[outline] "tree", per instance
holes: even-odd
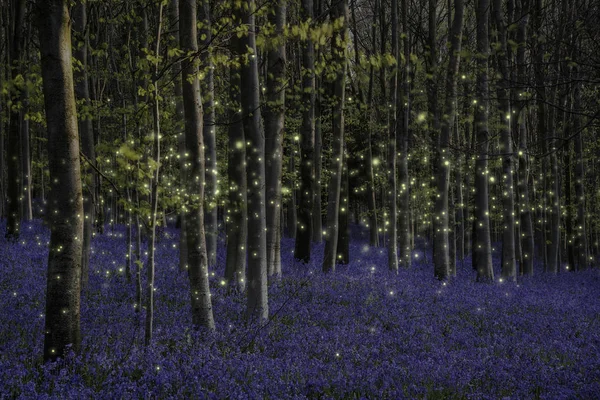
[[[251,320],[255,319],[261,323],[266,321],[269,315],[268,304],[266,237],[265,174],[265,145],[264,134],[261,128],[261,115],[259,93],[259,81],[255,29],[255,18],[256,4],[254,0],[247,0],[242,12],[242,21],[246,26],[249,32],[241,40],[248,52],[248,60],[241,66],[241,104],[245,137],[247,145],[246,152],[246,170],[248,189],[247,193],[248,257],[247,279],[248,283],[246,317]]]
[[[180,0],[179,20],[180,28],[180,42],[182,50],[188,57],[182,63],[182,90],[184,107],[186,148],[188,165],[186,179],[187,200],[186,205],[186,230],[188,250],[188,271],[190,283],[190,289],[192,324],[196,327],[215,328],[208,279],[208,264],[205,241],[203,211],[204,177],[205,178],[202,127],[203,123],[202,106],[198,76],[198,65],[194,56],[198,52],[197,31],[197,8],[195,0]]]
[[[332,82],[334,99],[333,116],[332,174],[329,189],[327,209],[327,225],[322,272],[335,272],[339,223],[339,204],[341,188],[344,135],[344,113],[345,91],[345,81],[347,62],[347,53],[346,44],[348,25],[348,5],[347,0],[343,0],[336,3],[331,9],[331,20],[340,25],[333,35],[331,54],[332,64],[335,69],[335,77]]]
[[[513,139],[511,129],[511,111],[508,85],[510,79],[508,67],[509,55],[507,44],[507,35],[501,0],[493,0],[493,18],[499,44],[499,50],[497,54],[497,63],[499,68],[500,78],[497,84],[497,91],[501,124],[500,132],[501,138],[500,150],[503,158],[503,190],[502,201],[503,213],[502,248],[502,276],[506,279],[516,279],[515,216],[515,211],[514,181],[513,176],[514,164]]]
[[[392,32],[391,47],[392,55],[396,60],[396,64],[393,68],[389,76],[389,82],[390,94],[388,120],[388,153],[387,168],[388,184],[387,188],[388,218],[386,222],[386,226],[388,233],[387,239],[388,259],[388,266],[391,271],[398,272],[397,237],[397,181],[396,176],[397,152],[396,147],[397,113],[398,79],[398,67],[400,63],[398,44],[398,7],[397,0],[392,0],[391,4],[392,22],[391,28]]]
[[[75,43],[74,57],[78,66],[75,70],[75,94],[81,105],[78,128],[80,137],[81,151],[90,163],[95,164],[96,160],[91,113],[89,109],[91,105],[90,99],[87,66],[88,42],[87,16],[86,3],[78,1],[73,9],[72,15],[73,23],[73,35]],[[82,288],[87,287],[89,272],[89,262],[93,227],[92,223],[95,217],[96,191],[96,171],[87,164],[89,168],[83,171],[90,174],[91,178],[86,183],[83,200],[84,208],[84,227],[82,261]]]
[[[399,101],[400,116],[401,126],[399,123],[399,136],[398,167],[400,190],[399,197],[400,201],[399,222],[399,247],[400,255],[399,259],[400,265],[406,268],[410,267],[412,262],[411,255],[410,206],[409,174],[408,165],[409,138],[410,108],[411,101],[410,96],[410,59],[409,36],[408,13],[408,0],[401,0],[402,14],[403,38],[403,65],[401,77]]]
[[[199,16],[201,23],[201,44],[204,49],[201,53],[202,62],[205,69],[205,75],[203,81],[206,95],[203,98],[204,120],[203,127],[203,131],[205,163],[205,214],[204,212],[206,242],[207,248],[208,266],[216,266],[216,255],[218,232],[217,209],[217,192],[218,186],[216,140],[216,132],[214,76],[214,67],[211,58],[210,47],[212,40],[210,8],[208,0],[202,0],[201,3]]]
[[[230,123],[228,129],[228,193],[226,224],[227,253],[226,257],[225,280],[228,285],[243,292],[245,288],[246,249],[247,241],[247,186],[245,160],[246,156],[246,141],[244,135],[243,121],[241,111],[241,82],[240,69],[236,66],[241,62],[241,58],[245,51],[242,41],[233,39],[230,44],[232,56],[232,61],[229,73],[229,117]],[[241,23],[241,15],[238,9],[234,9],[232,13],[234,22]]]
[[[489,101],[488,72],[489,46],[488,29],[489,7],[489,0],[477,0],[476,10],[477,27],[476,31],[477,41],[477,60],[476,103],[474,120],[476,132],[477,150],[477,156],[475,168],[475,192],[473,242],[473,267],[477,273],[477,281],[482,282],[493,281],[493,276],[490,229],[488,181],[489,177],[488,163],[489,139],[488,123]]]
[[[312,234],[313,191],[314,187],[313,178],[314,173],[313,162],[315,142],[315,84],[314,61],[314,44],[309,37],[303,44],[302,53],[302,122],[300,134],[301,159],[300,166],[300,181],[298,209],[298,219],[296,229],[296,235],[294,255],[295,259],[300,260],[306,263],[310,261],[310,249]],[[313,0],[302,0],[302,20],[311,23],[313,16]]]
[[[179,119],[184,120],[184,109],[182,97],[181,62],[177,61],[173,63],[173,75],[176,115]],[[185,216],[185,208],[183,205],[179,214],[180,226],[179,249],[179,271],[187,271],[187,242]],[[180,178],[182,185],[185,185],[186,179],[186,159],[185,136],[184,132],[178,132],[178,152],[179,158]],[[173,21],[172,22],[173,35],[175,36],[175,46],[179,45],[180,41],[179,28],[179,0],[170,0],[170,7],[169,11]],[[182,187],[179,191],[183,191]]]
[[[440,134],[438,138],[438,153],[436,157],[438,164],[436,168],[437,174],[437,194],[434,211],[435,215],[434,222],[435,235],[434,246],[434,269],[436,278],[442,280],[447,279],[450,273],[450,252],[449,231],[454,228],[449,226],[449,188],[451,156],[450,152],[451,130],[454,123],[457,92],[457,80],[460,61],[462,26],[464,5],[462,0],[455,0],[455,14],[450,33],[450,53],[446,81],[446,96]]]
[[[282,189],[281,185],[283,156],[283,140],[285,112],[285,78],[286,56],[285,41],[283,37],[283,30],[286,23],[286,0],[280,0],[275,4],[273,12],[269,13],[269,22],[274,28],[275,34],[273,47],[268,49],[267,58],[266,99],[267,103],[264,116],[265,124],[266,184],[267,201],[266,212],[267,234],[267,263],[268,275],[281,276],[281,260],[280,247],[282,232],[281,210],[282,204]]]
[[[154,75],[152,83],[153,93],[152,92],[153,140],[153,160],[155,165],[151,182],[150,236],[147,266],[147,283],[146,306],[145,333],[145,344],[149,345],[152,339],[153,335],[154,301],[154,283],[155,275],[156,231],[158,208],[158,190],[160,175],[161,149],[161,137],[158,82],[160,61],[160,44],[162,31],[163,15],[163,3],[158,4],[158,22],[154,56],[156,61],[154,63]]]
[[[48,266],[45,318],[44,360],[54,360],[65,355],[70,344],[72,351],[78,352],[81,344],[80,325],[80,288],[83,224],[83,205],[79,155],[79,144],[76,108],[73,83],[70,29],[71,21],[68,10],[68,0],[45,0],[36,2],[37,7],[44,100],[47,124],[49,165],[51,190],[49,196],[49,216],[51,233]]]
[[[519,145],[518,155],[519,159],[519,175],[518,184],[520,219],[522,258],[520,269],[520,273],[526,275],[531,275],[533,272],[534,250],[534,237],[529,190],[529,175],[528,136],[527,127],[525,122],[528,110],[526,101],[522,100],[517,103],[518,112],[517,117]],[[517,74],[519,82],[525,82],[526,78],[525,53],[526,49],[527,28],[529,16],[529,0],[518,0],[518,6],[520,20],[517,33],[517,41],[518,45],[516,58],[517,66]],[[527,94],[526,88],[520,88],[521,92],[517,98],[524,99]]]

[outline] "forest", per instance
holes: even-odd
[[[587,0],[0,0],[0,232],[0,398],[245,399],[594,399],[600,390],[600,2]]]

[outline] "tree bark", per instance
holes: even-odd
[[[397,63],[390,72],[389,81],[390,94],[388,120],[388,135],[387,186],[388,217],[386,222],[386,226],[388,233],[387,239],[388,261],[388,267],[390,271],[398,272],[397,237],[397,180],[396,176],[397,154],[396,148],[397,122],[398,70],[400,63],[398,47],[398,7],[397,0],[392,0],[391,5],[392,20],[391,54],[395,58]]]
[[[210,51],[212,41],[210,7],[208,0],[201,0],[199,16],[202,28],[200,33],[202,49],[201,60],[206,72],[203,81],[206,94],[203,98],[203,106],[204,114],[203,129],[205,168],[204,218],[205,224],[205,235],[207,248],[208,266],[216,266],[216,259],[218,232],[217,209],[218,172],[217,167],[216,136],[215,113],[214,67],[212,63]]]
[[[489,0],[478,0],[476,8],[477,30],[477,71],[475,121],[477,148],[477,155],[475,173],[475,188],[473,258],[473,266],[477,273],[477,282],[491,282],[494,278],[492,263],[489,209],[488,176],[489,177],[488,165],[489,137],[488,124],[489,102],[488,71],[489,49],[488,29],[489,7]]]
[[[205,173],[204,166],[203,139],[202,129],[203,121],[203,113],[198,76],[198,66],[193,57],[182,61],[182,90],[184,107],[186,148],[188,165],[186,179],[186,187],[188,198],[186,205],[187,212],[185,217],[188,251],[188,273],[190,281],[190,288],[192,323],[195,328],[203,327],[211,330],[215,330],[208,278],[208,264],[204,231],[203,206]],[[198,51],[196,18],[197,8],[195,0],[180,0],[179,18],[181,47],[185,54],[193,55]]]
[[[437,194],[434,211],[435,215],[434,222],[435,237],[434,244],[434,267],[435,277],[440,280],[446,280],[450,273],[450,253],[449,230],[455,228],[449,226],[449,188],[451,155],[450,150],[451,130],[454,123],[458,72],[460,63],[461,41],[464,5],[462,0],[455,0],[455,13],[450,34],[450,56],[446,80],[446,96],[440,134],[438,140],[438,154],[436,159],[438,163],[436,170],[437,174]]]
[[[184,109],[182,97],[181,62],[174,62],[172,69],[174,85],[175,105],[175,111],[178,121],[184,120]],[[179,270],[182,272],[187,270],[187,242],[185,213],[185,206],[182,205],[179,215],[180,223],[179,250]],[[181,185],[184,186],[186,181],[186,158],[185,137],[184,132],[179,132],[179,125],[177,125],[178,148],[180,175]],[[179,23],[179,0],[171,0],[169,4],[169,11],[173,21],[171,21],[172,31],[175,38],[176,46],[180,44]],[[182,193],[181,200],[184,197]]]
[[[95,164],[96,157],[95,153],[93,131],[91,116],[91,107],[87,69],[88,37],[86,3],[78,1],[73,9],[72,17],[73,21],[73,36],[75,40],[74,57],[79,67],[75,69],[75,95],[83,104],[83,108],[79,113],[79,130],[81,150],[88,160]],[[84,188],[84,223],[82,264],[82,289],[87,287],[89,276],[89,263],[94,216],[95,216],[94,206],[97,202],[95,197],[96,189],[96,171],[86,163],[87,168],[82,172],[91,176],[89,180],[85,180],[86,184]]]
[[[516,279],[515,217],[514,206],[515,201],[513,172],[514,168],[514,156],[512,142],[510,101],[508,88],[510,79],[508,67],[509,56],[507,46],[507,35],[501,0],[494,0],[493,9],[493,17],[500,47],[497,55],[497,59],[500,75],[496,90],[499,103],[500,121],[500,150],[503,160],[503,187],[502,202],[503,212],[501,273],[503,278],[512,280]]]
[[[160,46],[163,18],[163,4],[162,1],[158,7],[158,22],[154,56],[157,60],[154,66],[153,91],[152,95],[153,135],[153,157],[156,167],[151,181],[150,238],[148,253],[147,268],[147,282],[145,332],[145,345],[149,346],[153,337],[154,298],[155,260],[155,254],[157,216],[158,210],[158,190],[160,175],[161,149],[161,137],[158,82]]]
[[[301,159],[300,166],[300,182],[298,208],[298,221],[297,225],[294,255],[295,259],[306,263],[310,262],[310,249],[312,233],[312,220],[313,184],[313,165],[315,141],[314,137],[315,125],[315,84],[314,61],[314,45],[309,37],[303,44],[302,51],[302,123],[300,133]],[[302,21],[313,21],[313,0],[302,0]]]
[[[246,248],[247,242],[247,186],[245,160],[246,156],[245,150],[246,146],[241,110],[241,83],[240,70],[232,65],[230,69],[229,84],[229,116],[230,124],[228,128],[228,180],[229,184],[226,223],[227,252],[226,257],[225,280],[231,289],[243,292],[245,288]],[[245,49],[242,48],[240,40],[232,40],[231,47],[232,56],[239,60]],[[235,19],[239,20],[239,10],[233,13]]]
[[[275,36],[272,40],[276,41],[276,45],[267,52],[267,70],[266,93],[267,105],[265,109],[265,142],[266,164],[266,185],[267,201],[266,214],[267,222],[267,267],[269,276],[281,276],[281,225],[282,189],[281,185],[283,156],[283,142],[285,111],[285,89],[286,85],[285,78],[286,54],[285,41],[282,34],[286,23],[286,0],[279,0],[275,6],[275,12],[269,14],[269,22],[275,29]]]
[[[265,184],[265,143],[264,134],[261,124],[261,115],[259,94],[258,55],[256,46],[255,27],[255,18],[256,4],[254,0],[247,0],[247,5],[242,12],[243,16],[242,21],[248,28],[248,34],[240,39],[249,53],[247,62],[241,66],[241,102],[245,137],[247,145],[246,154],[246,173],[248,185],[247,199],[248,209],[248,259],[247,278],[248,284],[246,317],[250,320],[255,320],[260,323],[265,323],[269,316],[268,301],[266,233]]]
[[[576,223],[576,227],[577,233],[575,239],[575,247],[578,269],[586,269],[590,262],[590,258],[588,252],[588,247],[587,232],[585,216],[585,175],[583,155],[583,142],[581,130],[580,115],[573,115],[573,130],[576,134],[575,139],[575,156],[576,160],[575,169],[575,191],[577,208]],[[573,107],[576,112],[580,110],[581,104],[581,91],[578,83],[576,82],[573,97]]]
[[[408,10],[408,0],[402,0],[401,4],[402,10],[402,24],[404,32],[403,41],[403,51],[404,57],[401,78],[401,84],[398,84],[398,90],[402,92],[398,97],[399,103],[401,125],[399,131],[400,144],[398,151],[398,166],[400,189],[400,204],[399,221],[398,225],[399,229],[399,249],[400,253],[399,262],[402,267],[409,268],[412,263],[412,252],[410,222],[410,192],[408,163],[408,159],[410,111],[411,104],[410,97],[410,54],[409,41]]]
[[[338,21],[342,18],[342,27],[334,33],[332,40],[332,63],[337,67],[333,87],[333,94],[335,101],[333,108],[333,130],[331,179],[329,185],[329,190],[327,210],[327,228],[323,262],[323,272],[335,272],[338,235],[339,202],[340,198],[343,155],[344,131],[344,115],[343,111],[345,99],[345,82],[347,62],[347,52],[346,45],[348,25],[348,5],[347,0],[341,0],[334,5],[331,10],[331,21]]]
[[[48,137],[48,152],[51,190],[49,195],[50,223],[51,230],[49,252],[46,297],[45,320],[44,360],[54,360],[59,357],[64,357],[69,347],[75,352],[79,351],[81,342],[80,325],[80,288],[83,224],[83,205],[80,175],[79,142],[71,60],[71,24],[67,0],[46,0],[37,2],[37,6],[44,99]]]

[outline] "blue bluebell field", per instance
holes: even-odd
[[[47,365],[42,362],[47,246],[49,233],[38,221],[24,226],[19,244],[0,243],[0,398],[127,398],[152,399],[185,398],[313,399],[414,398],[441,399],[532,398],[597,398],[600,393],[600,270],[548,275],[538,269],[533,277],[514,282],[476,283],[469,262],[458,266],[458,277],[445,284],[433,279],[432,266],[421,251],[412,268],[395,275],[388,272],[385,249],[371,248],[355,233],[351,246],[352,264],[339,267],[335,274],[323,275],[320,271],[322,247],[316,245],[313,265],[303,265],[293,262],[293,240],[283,240],[283,278],[269,285],[271,319],[265,327],[247,326],[242,318],[246,300],[243,294],[227,294],[221,283],[225,258],[224,247],[219,248],[217,268],[209,274],[217,330],[213,333],[191,330],[187,277],[178,271],[177,230],[164,230],[158,243],[156,281],[155,340],[147,349],[143,343],[143,314],[134,312],[134,286],[126,282],[124,271],[125,238],[123,228],[94,237],[90,284],[82,298],[81,323],[83,338],[81,355]]]

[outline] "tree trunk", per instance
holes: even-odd
[[[267,263],[268,275],[281,276],[281,245],[280,241],[282,225],[280,209],[282,205],[281,199],[282,191],[281,183],[282,175],[284,125],[285,115],[285,77],[286,55],[285,43],[283,39],[283,30],[286,23],[286,0],[280,0],[275,7],[275,13],[269,13],[269,22],[275,29],[275,39],[278,45],[267,52],[267,71],[266,92],[267,106],[265,110],[265,140],[266,166],[266,182],[267,204],[266,210],[267,226]]]
[[[350,211],[349,206],[349,187],[348,170],[347,157],[345,154],[342,174],[342,178],[340,194],[339,230],[338,233],[337,258],[337,263],[346,265],[350,263],[349,248],[350,235],[349,226],[349,215]]]
[[[295,171],[295,150],[289,149],[288,175],[287,186],[290,192],[290,198],[287,204],[287,211],[286,215],[287,223],[287,236],[294,239],[296,234],[297,221],[296,206],[296,188],[295,181],[292,177]]]
[[[245,291],[245,271],[246,261],[247,227],[246,221],[247,215],[247,186],[245,160],[246,155],[245,151],[246,145],[242,117],[240,110],[241,102],[240,92],[241,88],[240,70],[231,65],[229,81],[229,116],[230,124],[228,128],[228,183],[229,181],[226,226],[227,253],[226,257],[225,280],[230,288],[241,292]],[[239,59],[244,51],[239,40],[233,40],[231,44],[232,57]],[[239,11],[235,15],[239,20]]]
[[[315,100],[314,48],[312,40],[308,39],[303,43],[302,54],[302,122],[300,134],[301,157],[300,168],[300,182],[298,208],[298,219],[294,255],[295,259],[306,263],[310,262],[310,248],[312,233],[312,225],[313,177],[315,114],[314,104]],[[311,22],[313,18],[313,0],[302,0],[302,20]]]
[[[188,273],[190,281],[190,291],[192,314],[192,323],[195,328],[203,327],[211,330],[215,329],[208,277],[208,266],[204,230],[203,209],[204,181],[205,177],[202,128],[203,122],[203,114],[198,75],[198,66],[193,58],[182,62],[182,88],[185,122],[185,145],[188,156],[188,165],[186,179],[186,187],[188,196],[185,216],[188,251]],[[180,26],[180,39],[181,47],[185,54],[190,53],[194,54],[198,51],[196,17],[197,8],[195,0],[180,0],[179,20]]]
[[[402,91],[399,97],[399,109],[403,112],[400,114],[402,123],[399,132],[400,143],[398,153],[398,167],[400,187],[399,237],[400,265],[406,268],[410,267],[412,262],[411,255],[412,251],[410,225],[410,192],[408,164],[408,155],[410,112],[410,59],[408,13],[408,0],[402,0],[401,4],[402,8],[402,23],[404,31],[403,41],[404,63],[401,76],[402,84],[397,89]]]
[[[203,129],[205,168],[205,184],[204,207],[205,235],[207,250],[208,266],[216,266],[216,259],[218,232],[217,209],[217,193],[218,185],[216,141],[214,73],[210,52],[212,39],[209,0],[201,0],[200,5],[199,17],[202,27],[200,34],[202,51],[201,56],[202,63],[206,70],[203,80],[206,94],[203,98],[204,119]]]
[[[75,72],[75,95],[87,108],[91,107],[87,69],[88,37],[86,3],[78,1],[73,9],[72,17],[73,21],[73,36],[75,43],[74,57],[79,65]],[[85,180],[83,204],[84,204],[84,223],[82,262],[82,289],[87,287],[89,276],[89,263],[94,216],[95,216],[94,206],[96,202],[95,193],[96,172],[86,161],[83,173],[90,174],[91,178]],[[82,152],[89,161],[95,164],[96,157],[95,153],[92,122],[90,109],[79,113],[79,132]]]
[[[344,115],[343,111],[345,99],[345,82],[347,62],[346,45],[348,26],[348,7],[347,0],[341,0],[334,5],[331,10],[331,21],[342,19],[342,28],[334,33],[332,40],[332,64],[337,67],[333,86],[333,94],[335,101],[333,108],[333,130],[331,179],[329,185],[327,212],[327,227],[325,248],[322,268],[324,272],[335,272],[338,235],[339,199],[340,201],[343,155],[344,131]]]
[[[158,190],[160,175],[161,150],[160,147],[161,132],[160,128],[159,95],[158,83],[160,46],[163,17],[163,2],[158,7],[158,22],[154,56],[157,60],[154,66],[154,71],[152,101],[153,129],[153,157],[156,167],[151,183],[150,236],[147,265],[147,282],[145,332],[145,345],[149,346],[153,337],[154,299],[155,261],[156,226],[157,224],[158,202]]]
[[[22,192],[21,196],[22,200],[22,204],[21,208],[22,214],[22,220],[29,221],[33,220],[32,203],[32,195],[31,191],[32,187],[31,166],[30,137],[30,124],[28,114],[30,109],[29,98],[29,89],[25,86],[21,92],[21,101],[22,105],[21,116],[20,142],[21,146],[21,184]],[[27,57],[27,51],[25,51],[24,57]],[[23,71],[23,75],[25,75],[26,71]],[[24,77],[26,82],[28,80]]]
[[[516,276],[515,222],[514,205],[514,181],[513,177],[514,161],[510,115],[511,111],[509,100],[509,84],[510,78],[508,68],[508,62],[507,35],[501,0],[494,0],[493,9],[493,17],[500,47],[497,58],[500,75],[496,90],[499,104],[500,120],[500,150],[503,160],[503,191],[502,198],[503,216],[502,239],[502,277],[506,279],[515,280]]]
[[[184,120],[184,108],[182,98],[181,63],[174,62],[172,69],[174,85],[175,105],[175,111],[178,122]],[[182,272],[187,270],[187,256],[188,258],[185,212],[185,207],[182,205],[179,215],[180,223],[179,250],[179,270]],[[184,132],[179,131],[180,124],[177,125],[178,149],[180,174],[181,186],[184,187],[186,180],[186,158],[185,137]],[[172,18],[171,24],[173,33],[176,42],[174,46],[178,46],[180,42],[179,27],[179,0],[171,0],[169,5]],[[183,199],[183,194],[180,198]]]
[[[577,233],[575,239],[575,247],[578,269],[585,269],[590,264],[588,252],[588,245],[586,224],[585,217],[585,189],[584,191],[585,176],[583,154],[583,142],[580,123],[580,115],[573,115],[573,130],[576,135],[574,142],[576,163],[575,166],[575,191],[577,208],[576,223],[576,227]],[[581,96],[579,84],[576,82],[573,97],[573,106],[575,112],[579,112],[581,105]]]
[[[240,39],[245,48],[250,52],[247,63],[241,66],[241,102],[245,137],[247,145],[246,158],[246,171],[248,186],[247,198],[248,210],[248,259],[247,278],[248,284],[246,317],[250,320],[255,320],[262,324],[267,321],[269,313],[268,303],[266,233],[265,185],[265,144],[264,133],[261,126],[261,112],[260,108],[258,64],[255,31],[255,18],[256,4],[254,0],[247,0],[247,5],[242,12],[243,16],[242,21],[248,27],[248,34]]]
[[[434,211],[435,215],[434,222],[435,237],[434,244],[434,267],[435,277],[440,280],[444,280],[448,278],[450,271],[450,253],[449,230],[455,228],[449,226],[449,188],[451,155],[450,151],[451,129],[454,124],[457,89],[457,80],[460,61],[462,27],[464,6],[462,0],[455,0],[455,14],[450,33],[450,58],[448,66],[446,82],[446,96],[440,134],[438,140],[438,153],[436,157],[438,164],[436,169],[437,175],[437,193]]]
[[[488,178],[488,165],[489,137],[488,124],[489,102],[488,73],[489,47],[488,30],[489,0],[478,0],[476,9],[477,27],[477,66],[476,99],[475,116],[474,120],[476,129],[477,151],[475,178],[475,194],[473,244],[473,266],[477,273],[477,282],[491,282],[494,278],[492,262],[489,209]]]
[[[45,316],[44,360],[54,360],[59,357],[64,357],[69,345],[74,352],[78,352],[81,344],[80,323],[80,287],[83,225],[83,212],[76,105],[73,85],[71,43],[71,24],[67,0],[46,0],[37,2],[43,88],[48,137],[48,152],[51,190],[49,198],[50,212],[49,218],[51,232],[49,250]]]
[[[388,217],[386,223],[388,234],[387,240],[388,258],[388,267],[390,271],[398,272],[397,237],[397,186],[396,169],[397,153],[396,149],[397,119],[398,69],[400,62],[398,47],[398,7],[397,0],[391,0],[392,25],[391,52],[397,63],[390,72],[389,81],[390,94],[388,120],[388,158],[387,162],[388,194],[387,200],[388,206]]]

